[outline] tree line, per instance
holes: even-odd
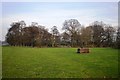
[[[57,28],[57,26],[53,26],[49,32],[49,30],[45,28],[45,26],[40,25],[36,22],[32,22],[31,25],[27,26],[26,25],[25,21],[14,22],[9,26],[12,26],[8,29],[8,33],[6,35],[6,41],[10,44],[8,45],[15,46],[24,46],[41,47],[59,47],[63,46],[70,47],[111,47],[120,48],[120,27],[117,28],[119,29],[116,29],[112,26],[101,21],[95,21],[91,24],[89,26],[85,26],[81,25],[77,19],[68,19],[70,20],[65,20],[62,27],[63,32],[61,34]]]

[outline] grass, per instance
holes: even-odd
[[[117,78],[118,76],[118,51],[117,49],[107,48],[91,48],[90,50],[90,54],[77,54],[76,52],[76,48],[36,48],[18,47],[10,47],[6,46],[8,47],[2,47],[3,52],[2,53],[2,77],[5,78]]]

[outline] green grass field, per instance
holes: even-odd
[[[118,76],[118,51],[117,49],[107,48],[91,48],[89,54],[77,54],[76,52],[76,48],[36,48],[18,47],[10,47],[6,46],[8,47],[2,47],[2,77],[5,78],[117,78]]]

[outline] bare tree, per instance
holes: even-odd
[[[54,26],[51,28],[52,36],[52,47],[57,46],[57,44],[58,44],[60,39],[59,36],[59,32],[56,26]]]
[[[99,47],[101,46],[104,33],[104,26],[105,24],[101,21],[102,22],[96,21],[92,23],[93,24],[89,26],[92,28],[92,39],[94,46]]]
[[[118,46],[116,47],[120,49],[120,28],[119,26],[117,32],[117,37],[116,42],[117,44],[116,45]]]
[[[14,22],[10,25],[11,27],[8,31],[8,32],[6,36],[6,41],[11,45],[15,45],[13,46],[17,45],[20,45],[20,33],[19,35],[20,30],[19,32],[20,27],[20,23],[18,22]]]
[[[11,45],[13,45],[22,46],[20,45],[25,46],[34,46],[32,47],[37,46],[43,46],[48,44],[49,41],[50,42],[51,35],[48,31],[47,29],[46,29],[42,26],[37,26],[39,25],[35,22],[30,25],[31,26],[26,27],[26,25],[24,21],[19,21],[21,22],[13,22],[11,25],[11,27],[8,31],[7,35],[6,36],[6,41]],[[46,41],[47,43],[45,43]]]
[[[87,26],[89,27],[82,27],[81,29],[81,33],[80,31],[81,35],[81,40],[82,44],[84,47],[91,46],[92,38],[92,31],[91,27]]]
[[[70,43],[71,37],[70,39],[69,33],[65,32],[64,31],[61,35],[62,40],[61,41],[62,43],[60,44],[67,46],[71,46],[69,45]]]
[[[62,29],[66,31],[64,32],[68,32],[71,38],[71,46],[75,46],[77,43],[76,37],[77,38],[78,37],[77,34],[78,30],[79,30],[81,25],[78,20],[74,19],[69,19],[71,20],[65,20],[65,22],[63,24],[63,28]]]
[[[103,40],[104,44],[103,45],[107,47],[112,47],[113,45],[113,39],[115,31],[115,30],[112,26],[108,25],[105,27],[104,34],[103,38],[105,38]]]

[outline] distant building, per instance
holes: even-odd
[[[2,41],[2,46],[9,45],[6,41]],[[1,44],[0,43],[0,45],[1,45]]]
[[[2,46],[2,41],[0,41],[0,46]]]

